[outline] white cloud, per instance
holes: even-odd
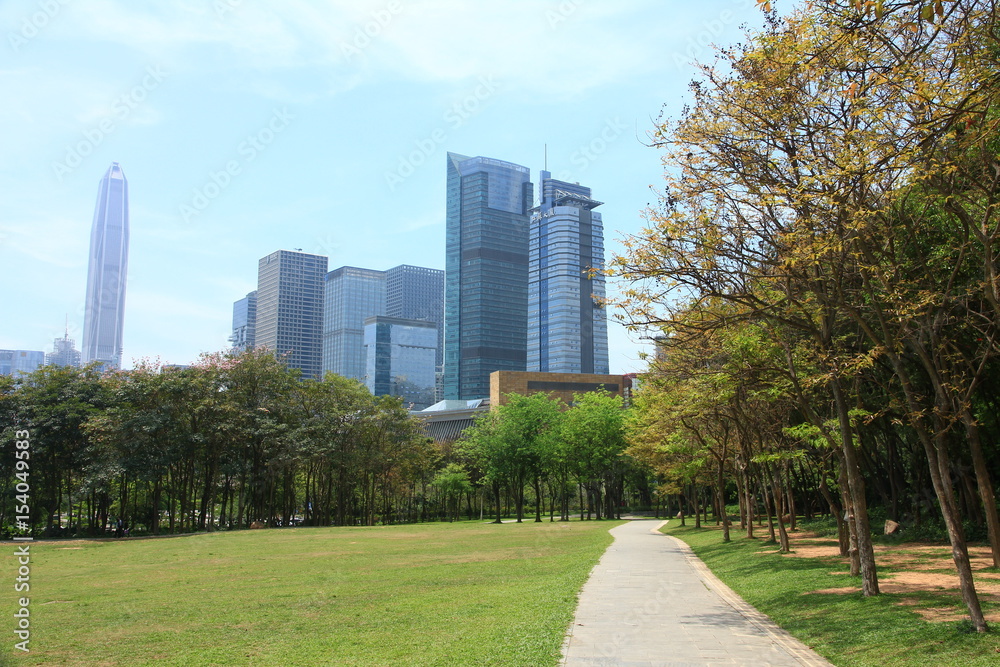
[[[659,4],[644,0],[610,3],[569,0],[546,2],[522,0],[499,3],[460,3],[453,0],[335,1],[319,4],[303,0],[288,0],[276,8],[243,0],[216,0],[210,3],[182,2],[128,5],[114,0],[92,0],[67,6],[72,19],[50,29],[106,43],[115,43],[145,54],[149,61],[205,70],[249,68],[259,73],[306,66],[325,66],[338,72],[330,78],[332,93],[358,84],[363,79],[386,75],[454,85],[490,73],[528,94],[545,97],[574,95],[661,66],[664,46],[684,35]],[[638,16],[643,16],[646,31],[609,31],[609,24]],[[259,91],[273,96],[284,93],[280,84],[258,84]],[[224,49],[238,59],[214,57],[212,49]]]

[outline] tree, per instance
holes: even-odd
[[[950,473],[954,425],[963,423],[980,488],[992,489],[979,441],[971,400],[997,340],[994,318],[983,307],[997,292],[993,212],[998,173],[994,151],[997,83],[995,9],[991,3],[970,0],[951,3],[946,16],[943,3],[833,2],[808,4],[782,21],[771,15],[769,28],[743,46],[720,51],[721,65],[702,67],[704,81],[693,84],[695,101],[675,126],[661,125],[653,140],[667,148],[668,182],[661,209],[650,211],[651,226],[616,261],[617,272],[637,282],[622,301],[632,324],[654,324],[675,331],[686,327],[685,313],[720,314],[702,306],[720,300],[774,331],[798,330],[809,342],[818,374],[833,400],[836,429],[806,403],[799,402],[813,426],[838,439],[852,531],[857,541],[864,595],[878,594],[859,441],[863,429],[851,416],[852,391],[863,382],[874,364],[885,363],[901,386],[905,421],[921,443],[952,546],[965,600],[976,628],[987,629],[975,593]],[[779,337],[785,346],[790,381],[801,380],[794,361],[804,347],[792,337]],[[980,502],[991,526],[997,525],[991,492],[984,492]],[[724,311],[714,324],[700,317],[699,328],[725,327],[729,317]],[[980,344],[969,354],[970,329],[979,332]],[[970,267],[979,266],[984,279],[972,280]],[[801,398],[811,388],[798,383],[796,391]]]
[[[593,500],[597,519],[604,517],[614,518],[620,514],[623,475],[625,468],[625,412],[622,398],[603,391],[574,394],[573,406],[563,416],[561,435],[565,442],[567,461],[582,485],[587,489]]]

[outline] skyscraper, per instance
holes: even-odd
[[[86,301],[85,306],[82,356],[84,364],[96,361],[107,367],[120,367],[123,351],[122,344],[129,241],[129,213],[127,180],[119,164],[114,161],[100,182],[91,235]]]
[[[229,339],[232,344],[233,352],[240,352],[252,349],[256,346],[256,327],[257,291],[251,291],[243,298],[234,302],[232,322],[232,333]]]
[[[283,358],[288,366],[301,369],[303,378],[320,379],[322,366],[323,280],[327,267],[327,257],[295,251],[279,250],[259,260],[256,318],[255,345],[270,349]]]
[[[603,240],[603,226],[601,214],[592,210],[603,203],[591,198],[591,188],[550,178],[550,172],[542,171],[540,175],[540,204],[533,212],[530,222],[528,340],[528,370],[541,372],[607,374],[609,365],[606,312],[603,303],[605,291]]]
[[[525,370],[527,353],[528,212],[532,204],[532,187],[528,168],[511,163],[484,157],[468,157],[448,152],[447,164],[444,395],[445,399],[471,399],[489,396],[489,373],[498,370]]]
[[[383,271],[354,267],[341,267],[329,273],[325,278],[323,348],[323,370],[365,382],[373,389],[366,347],[366,319],[379,316],[434,323],[436,329],[443,329],[444,271],[411,265],[401,265]],[[435,353],[427,369],[420,371],[435,376],[442,354],[436,342],[433,346]],[[390,329],[383,326],[381,330],[387,336]],[[381,395],[381,383],[375,395]],[[422,338],[427,334],[422,327]]]
[[[324,320],[322,332],[322,367],[324,373],[329,372],[364,382],[366,373],[366,362],[363,344],[364,332],[364,322],[367,318],[386,314],[386,272],[356,267],[344,266],[328,273],[324,280]]]
[[[435,358],[435,364],[440,367],[443,362],[444,302],[444,271],[436,269],[410,265],[401,265],[386,270],[386,314],[391,317],[432,322],[436,325],[439,336]]]
[[[75,340],[68,337],[68,325],[64,337],[54,339],[53,347],[53,351],[45,355],[45,364],[50,365],[74,367],[79,367],[81,364],[81,353],[75,347]]]

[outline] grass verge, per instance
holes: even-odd
[[[914,606],[937,607],[962,605],[954,593],[945,591],[882,595],[866,599],[859,593],[860,582],[845,573],[845,563],[839,558],[782,556],[775,545],[760,539],[749,540],[734,533],[732,542],[723,544],[719,530],[709,528],[682,527],[673,520],[661,530],[685,541],[716,575],[749,603],[839,667],[921,665],[975,667],[1000,664],[1000,633],[975,634],[962,622],[928,622],[913,610]],[[996,610],[1000,605],[994,602],[983,602],[984,610]],[[880,568],[880,575],[892,572],[892,567]],[[830,592],[851,587],[855,592]]]
[[[130,540],[37,542],[32,545],[30,653],[16,658],[19,665],[525,665],[555,665],[582,583],[611,540],[608,530],[618,522],[585,522],[495,525],[469,522],[364,528],[301,528]],[[0,611],[13,631],[14,592],[0,602]],[[10,557],[2,569],[11,583],[16,576],[16,558]]]

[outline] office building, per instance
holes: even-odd
[[[502,371],[491,374],[490,402],[494,408],[507,404],[509,394],[526,395],[544,393],[551,397],[560,399],[568,406],[572,406],[574,395],[594,391],[605,391],[613,395],[620,396],[627,402],[631,396],[633,375],[527,372],[516,372]]]
[[[433,322],[436,326],[438,338],[435,359],[435,402],[443,397],[444,316],[444,292],[445,272],[441,270],[409,265],[402,265],[389,269],[386,273],[387,279],[386,314],[393,317]]]
[[[383,316],[373,316],[364,321],[364,349],[366,360],[365,382],[370,391],[376,396],[387,395],[402,397],[404,406],[411,410],[421,410],[435,403],[435,360],[437,353],[437,326],[432,322]]]
[[[553,179],[547,171],[541,171],[539,185],[540,205],[533,210],[530,222],[528,290],[528,353],[527,370],[536,372],[608,374],[608,345],[606,312],[604,307],[605,289],[602,214],[593,210],[602,203],[591,198],[591,188]]]
[[[256,329],[257,291],[251,291],[243,298],[234,302],[232,321],[232,333],[229,339],[233,352],[237,353],[254,349],[256,345]]]
[[[443,362],[444,302],[444,270],[408,265],[401,265],[386,270],[386,313],[389,317],[417,320],[434,323],[438,332],[439,338],[438,350],[435,356],[435,364],[441,366]]]
[[[45,355],[44,365],[49,365],[73,367],[80,367],[81,363],[81,352],[75,348],[75,340],[68,337],[68,327],[64,337],[54,339],[53,347],[53,351]]]
[[[84,364],[97,361],[104,367],[120,368],[123,351],[123,331],[129,240],[129,218],[128,183],[118,162],[113,162],[99,184],[99,192],[92,226],[84,320],[82,360]]]
[[[45,364],[45,353],[41,351],[17,350],[0,350],[0,375],[10,375],[17,377],[31,373]]]
[[[525,371],[527,358],[528,262],[528,212],[533,204],[529,168],[486,157],[468,157],[448,152],[447,159],[445,328],[444,355],[444,399],[470,399],[486,397],[489,393],[489,374],[498,370]]]
[[[364,382],[366,374],[366,361],[364,347],[364,323],[367,318],[386,314],[386,272],[356,267],[344,266],[329,272],[324,279],[324,321],[322,331],[322,365],[324,373],[329,372]]]
[[[320,379],[322,368],[323,282],[327,267],[327,257],[295,251],[280,250],[259,259],[254,340],[256,346],[273,350],[289,367],[301,369],[303,378]]]
[[[355,267],[342,267],[328,273],[325,279],[324,296],[323,362],[324,372],[330,372],[367,382],[367,360],[364,345],[365,320],[378,315],[433,323],[439,332],[443,327],[443,299],[444,271],[411,265],[401,265],[384,271]],[[439,367],[443,355],[438,348],[433,364]]]

